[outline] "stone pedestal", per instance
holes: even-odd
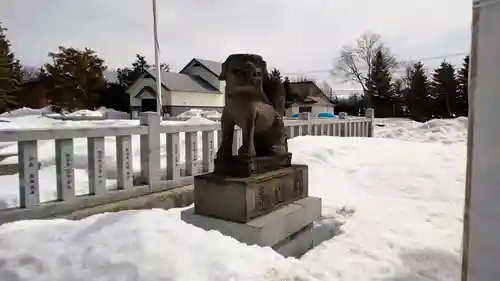
[[[247,159],[234,155],[222,161],[215,159],[215,168],[214,173],[219,175],[237,177],[249,177],[254,174],[258,174],[275,170],[285,167],[291,166],[292,153],[283,153],[285,154],[270,156],[263,156],[257,157],[251,160]]]
[[[318,228],[313,228],[314,222],[321,220],[321,199],[308,196],[308,167],[304,165],[291,165],[291,153],[269,157],[258,157],[250,161],[236,156],[217,163],[215,172],[194,177],[194,207],[182,212],[182,220],[207,230],[215,230],[232,237],[243,243],[272,247],[275,251],[285,256],[299,257],[313,247],[331,236],[317,233]]]
[[[318,232],[322,230],[313,227],[313,222],[320,220],[321,214],[321,198],[308,197],[296,201],[268,214],[261,216],[246,223],[238,223],[195,214],[194,208],[186,209],[181,214],[181,219],[186,222],[206,230],[216,230],[227,236],[230,236],[243,243],[265,247],[271,247],[277,252],[285,256],[299,257],[315,246],[327,239],[331,238],[330,233]]]
[[[279,208],[302,198],[307,197],[308,193],[308,170],[306,165],[293,165],[291,166],[268,172],[252,175],[248,177],[229,177],[218,175],[214,173],[198,176],[194,178],[194,193],[195,213],[201,215],[236,222],[245,223],[255,218],[269,213]]]

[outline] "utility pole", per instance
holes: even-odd
[[[153,8],[153,13],[154,35],[155,56],[156,74],[156,94],[157,108],[157,112],[160,117],[162,116],[162,110],[163,106],[162,101],[162,88],[161,73],[160,62],[159,58],[160,52],[158,34],[158,22],[157,11],[156,0],[152,0]]]

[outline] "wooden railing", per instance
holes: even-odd
[[[0,130],[0,142],[18,142],[19,206],[14,208],[0,209],[0,224],[18,220],[51,217],[83,209],[141,196],[191,184],[195,175],[210,172],[214,169],[214,159],[221,133],[219,123],[209,124],[194,124],[172,125],[167,122],[161,122],[160,117],[154,113],[144,113],[140,118],[140,125],[117,126],[113,127],[67,128],[19,130]],[[307,135],[317,135],[351,137],[372,137],[374,127],[373,110],[367,110],[367,117],[348,117],[341,113],[339,119],[310,118],[310,114],[301,114],[300,120],[284,120],[288,138]],[[48,202],[40,202],[38,144],[39,140],[54,140],[57,178],[56,191],[56,200]],[[74,139],[87,138],[88,178],[88,194],[77,195],[75,191]],[[104,160],[106,154],[105,137],[115,137],[117,179],[115,188],[110,189],[106,184],[106,167]],[[134,174],[132,167],[132,135],[140,135],[140,173]],[[241,130],[236,129],[233,149],[235,153],[242,142]],[[166,167],[162,167],[161,161],[162,142],[166,151]],[[181,162],[181,150],[184,150],[185,159]],[[181,142],[182,136],[184,140],[184,146]]]

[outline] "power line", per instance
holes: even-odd
[[[445,59],[450,57],[465,56],[469,54],[470,53],[466,53],[463,52],[459,53],[452,53],[438,56],[426,57],[415,59],[413,59],[410,57],[409,61],[423,61],[421,62],[439,59]],[[326,69],[321,69],[319,70],[314,70],[299,72],[294,72],[282,73],[282,75],[286,76],[297,75],[301,75],[317,73],[323,73],[332,72],[332,69],[324,70]]]

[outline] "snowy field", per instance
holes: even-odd
[[[452,120],[432,120],[424,124],[403,120],[376,120],[385,127],[376,127],[376,138],[297,137],[289,141],[294,163],[309,164],[310,193],[323,199],[324,224],[342,224],[343,233],[320,245],[299,259],[285,259],[268,248],[244,245],[215,231],[204,231],[180,221],[180,209],[164,210],[130,211],[98,215],[79,221],[54,220],[17,222],[0,226],[0,280],[114,280],[187,280],[191,281],[256,280],[293,280],[356,281],[373,280],[396,281],[430,281],[459,280],[465,173],[467,119],[459,118]],[[1,197],[13,196],[12,193],[2,193],[15,183],[14,175],[0,176]],[[82,179],[86,177],[86,169],[77,169]],[[14,117],[17,118],[40,118],[39,122],[50,122],[41,117]],[[21,126],[21,119],[12,122],[11,126]],[[48,160],[43,169],[54,169]],[[12,143],[0,151],[13,150]],[[11,197],[7,202],[16,201]],[[45,180],[42,171],[41,180]]]

